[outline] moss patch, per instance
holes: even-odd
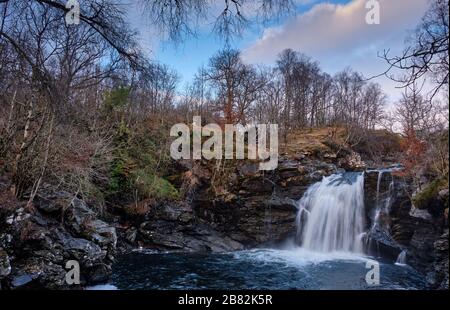
[[[437,200],[439,200],[439,192],[443,189],[448,187],[448,179],[436,179],[427,185],[423,190],[416,194],[414,198],[413,197],[413,202],[414,206],[420,209],[427,209],[434,205]],[[446,201],[444,203],[443,209],[448,207],[448,197],[446,197]]]

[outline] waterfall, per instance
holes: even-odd
[[[404,249],[398,256],[396,262],[397,265],[406,265],[406,255],[407,253]]]
[[[374,220],[373,218],[372,230],[376,228],[379,224],[380,215],[381,215],[380,198],[380,190],[381,182],[383,175],[383,170],[379,170],[381,171],[378,171],[377,185],[376,194],[376,206]]]
[[[401,250],[401,248],[390,234],[390,210],[395,197],[395,185],[393,173],[401,168],[395,167],[391,167],[378,170],[372,170],[368,173],[377,173],[378,175],[376,191],[375,204],[371,215],[372,224],[367,234],[366,242],[367,247],[366,248],[368,253],[373,256],[380,257],[386,254],[385,248],[396,248],[396,250]],[[403,253],[398,256],[397,260],[398,262],[402,260],[406,254]],[[394,259],[391,254],[387,254],[390,259]],[[387,187],[385,185],[389,179],[390,174],[390,181]]]
[[[392,169],[385,170],[379,170],[378,173],[376,199],[375,213],[371,230],[374,230],[382,227],[381,218],[383,216],[389,214],[392,193],[394,189],[394,179],[392,175]],[[391,181],[388,189],[387,196],[383,202],[380,196],[382,193],[380,191],[381,183],[383,176],[383,172],[387,172],[391,173]],[[383,227],[386,228],[388,227]]]
[[[322,181],[312,185],[298,202],[297,229],[297,239],[301,244],[301,246],[309,250],[324,252],[341,251],[362,253],[363,249],[362,238],[364,234],[364,178],[362,173],[344,173],[324,177]]]

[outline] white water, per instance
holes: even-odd
[[[398,265],[406,265],[406,254],[407,254],[405,250],[403,250],[399,255],[397,258],[396,263]]]
[[[347,174],[337,174],[326,177],[321,181],[311,186],[299,202],[299,211],[297,217],[297,236],[301,241],[301,246],[307,250],[323,252],[344,252],[363,253],[363,247],[362,237],[364,236],[364,178],[363,174],[345,173]]]
[[[377,187],[376,198],[376,206],[374,219],[373,221],[372,230],[383,225],[380,220],[383,215],[389,214],[389,212],[391,201],[391,196],[394,186],[394,179],[391,173],[391,181],[389,185],[388,191],[388,195],[384,201],[382,201],[380,195],[381,195],[380,190],[381,183],[383,176],[383,172],[388,172],[392,173],[393,169],[387,169],[383,170],[379,170],[378,173]]]
[[[257,249],[238,251],[233,253],[234,258],[239,259],[244,259],[250,261],[254,261],[258,263],[284,263],[288,265],[300,267],[332,261],[343,261],[366,262],[370,259],[356,253],[342,252],[322,253],[324,252],[311,251],[304,248],[296,247],[287,247],[289,248],[271,249]]]
[[[86,290],[100,290],[98,291],[105,290],[110,291],[114,290],[118,290],[119,289],[115,286],[111,284],[101,284],[99,285],[91,286],[86,288]]]

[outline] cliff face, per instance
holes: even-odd
[[[248,247],[271,243],[279,243],[295,235],[295,220],[297,211],[296,202],[305,192],[309,185],[319,180],[325,175],[334,174],[337,170],[335,165],[317,161],[283,159],[276,170],[270,173],[261,172],[257,170],[257,164],[244,164],[237,167],[235,172],[230,177],[229,186],[217,195],[212,196],[208,191],[200,192],[192,202],[197,215],[202,220],[209,223],[217,230],[227,234],[236,240]]]
[[[430,288],[448,289],[448,255],[449,251],[448,244],[448,207],[444,201],[448,201],[448,191],[441,192],[438,196],[431,199],[431,204],[420,209],[416,208],[412,203],[411,194],[414,190],[411,180],[406,179],[390,172],[384,172],[381,177],[378,171],[366,173],[365,182],[365,202],[368,220],[373,223],[377,204],[386,207],[380,215],[378,228],[369,233],[370,242],[368,250],[372,254],[394,259],[402,251],[406,251],[406,263],[426,275]],[[377,184],[379,189],[377,192]]]
[[[448,210],[446,214],[443,203],[441,212],[431,214],[428,209],[418,210],[412,205],[410,197],[400,196],[392,206],[391,217],[392,224],[391,233],[394,239],[406,247],[407,252],[406,259],[407,263],[416,269],[426,274],[430,286],[434,288],[448,289],[449,285],[449,270],[448,261],[449,257],[448,238]]]

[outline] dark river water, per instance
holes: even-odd
[[[262,249],[241,251],[222,254],[199,254],[171,253],[159,254],[148,252],[134,252],[120,258],[113,268],[113,274],[111,283],[107,285],[94,287],[93,289],[109,289],[132,290],[161,289],[274,289],[337,290],[384,289],[425,289],[426,285],[423,277],[410,267],[380,262],[380,284],[376,286],[367,285],[365,278],[370,267],[366,269],[366,263],[372,258],[343,253],[328,253],[324,254],[306,251],[298,248],[288,250]]]

